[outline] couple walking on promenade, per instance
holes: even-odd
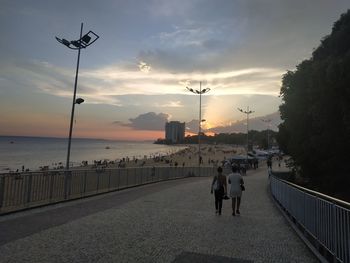
[[[244,182],[242,177],[238,171],[238,167],[234,165],[232,168],[232,172],[228,176],[228,182],[230,185],[230,195],[232,202],[232,216],[239,215],[240,213],[240,207],[242,191],[245,190],[244,186]],[[215,204],[216,214],[221,215],[222,209],[222,205],[223,199],[230,199],[227,196],[227,185],[226,176],[222,173],[223,171],[222,167],[218,167],[217,172],[219,173],[214,176],[211,186],[211,193],[215,192],[214,193],[215,199]]]

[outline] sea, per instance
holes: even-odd
[[[65,166],[66,162],[68,145],[68,138],[62,138],[5,136],[0,136],[0,173],[25,169],[37,170],[47,165],[51,169],[61,166]],[[175,146],[155,144],[150,141],[140,142],[120,141],[116,141],[100,139],[85,139],[73,138],[71,143],[70,166],[80,166],[83,161],[88,161],[89,164],[93,164],[95,160],[98,161],[117,161],[123,158],[127,158],[132,159],[136,158],[140,159],[146,157],[162,156],[174,153],[186,148],[186,146]]]

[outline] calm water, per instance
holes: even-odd
[[[54,167],[60,162],[65,165],[67,153],[67,147],[68,143],[67,139],[61,138],[25,137],[16,137],[0,136],[0,173],[10,170],[22,169],[22,165],[31,170],[35,170],[42,166],[47,166]],[[79,165],[85,160],[91,163],[95,160],[116,160],[125,157],[134,158],[143,158],[145,154],[148,158],[151,155],[164,155],[186,148],[183,146],[177,146],[157,145],[150,142],[126,142],[92,139],[72,139],[70,161],[75,166]]]

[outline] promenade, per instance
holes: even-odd
[[[241,215],[234,218],[231,214],[231,200],[224,201],[222,216],[215,215],[214,198],[210,193],[211,178],[189,178],[163,182],[143,186],[84,199],[26,211],[0,217],[0,262],[149,262],[301,262],[317,262],[316,259],[294,232],[272,201],[269,192],[266,168],[262,167],[255,171],[249,171],[244,178],[247,190],[242,194]]]

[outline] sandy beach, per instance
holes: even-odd
[[[197,166],[199,161],[198,152],[198,145],[183,145],[187,147],[187,148],[171,154],[163,156],[154,156],[153,158],[147,157],[141,159],[133,158],[125,158],[119,162],[104,163],[105,166],[109,168],[114,168],[121,167],[119,168],[136,167],[147,167],[152,166],[156,167],[163,166],[182,166],[186,167],[193,166]],[[201,145],[201,149],[202,163],[203,166],[209,166],[218,165],[227,158],[231,157],[237,154],[245,154],[245,150],[244,147],[227,145]]]
[[[72,163],[70,168],[75,170],[86,169],[107,168],[124,168],[147,167],[169,167],[173,166],[182,167],[194,167],[199,165],[198,144],[191,144],[187,145],[181,145],[167,146],[167,151],[161,151],[146,155],[142,155],[143,150],[131,156],[127,154],[131,152],[123,148],[123,144],[117,151],[115,156],[109,154],[109,159],[94,159],[94,153],[93,149],[89,153],[90,161],[84,161]],[[219,166],[225,159],[236,155],[245,154],[245,150],[244,147],[233,145],[216,145],[202,144],[201,146],[202,166]],[[26,165],[21,165],[22,169],[20,167],[16,170],[10,168],[2,170],[1,174],[10,173],[16,173],[55,170],[54,171],[66,169],[63,162],[57,162],[52,158],[52,163],[49,163],[29,169]],[[97,151],[95,157],[101,156],[101,150],[95,147]],[[44,162],[44,161],[34,154],[33,158],[38,158]],[[113,152],[117,148],[113,144]],[[81,151],[87,151],[83,147]],[[103,151],[112,151],[107,149]],[[122,155],[124,151],[125,156]],[[46,158],[47,162],[50,160]]]

